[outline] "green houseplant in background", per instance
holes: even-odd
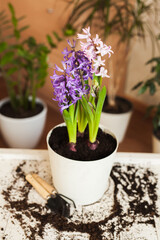
[[[29,27],[27,26],[19,27],[19,22],[25,17],[16,18],[15,13],[14,7],[10,4],[8,4],[11,15],[11,20],[8,19],[4,12],[1,12],[0,17],[0,57],[0,71],[5,82],[7,87],[8,94],[10,98],[11,105],[14,110],[18,112],[24,111],[35,108],[35,100],[38,88],[42,87],[44,85],[46,77],[48,73],[47,71],[48,69],[47,58],[50,51],[48,47],[43,44],[37,42],[34,37],[30,37],[21,41],[22,32]],[[29,105],[29,96],[32,96],[31,105]],[[12,28],[12,30],[8,32],[8,28]]]
[[[118,53],[120,48],[123,44],[123,52],[114,62],[114,57],[109,61],[108,66],[112,81],[109,83],[107,91],[107,96],[102,114],[102,125],[106,122],[106,126],[116,134],[120,142],[123,140],[129,120],[131,116],[132,109],[132,105],[130,101],[123,97],[123,98],[118,97],[117,94],[121,86],[121,79],[124,75],[126,62],[127,58],[130,54],[131,48],[130,42],[132,39],[145,41],[145,37],[149,36],[151,41],[154,42],[154,35],[151,24],[153,18],[149,16],[155,15],[156,10],[155,7],[157,0],[155,0],[151,3],[147,1],[138,0],[134,1],[130,1],[122,0],[118,1],[114,0],[94,0],[92,1],[88,0],[84,1],[76,0],[70,2],[68,5],[72,10],[64,30],[67,35],[73,34],[82,27],[89,25],[97,31],[103,38],[103,39],[108,41],[117,38],[117,42],[115,46],[112,45],[114,51]],[[119,128],[115,128],[118,126],[117,122],[123,127]]]
[[[159,56],[151,59],[147,62],[147,66],[149,63],[151,66],[151,70],[152,76],[148,79],[144,81],[141,81],[134,86],[133,89],[133,90],[137,90],[138,88],[138,93],[139,95],[143,94],[148,90],[151,96],[155,96],[153,95],[160,90],[160,58]],[[146,111],[146,117],[147,117],[152,114],[153,118],[153,135],[152,139],[153,151],[154,152],[160,153],[160,101],[159,103],[149,106]]]
[[[43,86],[48,73],[48,66],[47,59],[51,49],[43,43],[38,43],[34,37],[23,38],[22,34],[29,26],[21,26],[19,22],[25,18],[23,17],[16,17],[13,5],[9,3],[8,5],[10,12],[12,18],[8,17],[5,11],[0,11],[0,65],[1,81],[5,81],[6,88],[8,93],[8,98],[1,101],[0,111],[1,131],[4,138],[8,145],[12,147],[24,147],[30,148],[36,146],[44,126],[47,110],[46,104],[42,100],[37,98],[37,90]],[[29,128],[39,114],[41,123],[37,123],[34,130]],[[20,126],[20,121],[22,122],[27,121],[25,126]],[[35,140],[33,140],[34,134],[37,135]],[[9,126],[4,125],[8,121]],[[13,128],[11,129],[12,124],[11,121],[13,121]],[[23,140],[21,135],[25,135]],[[24,133],[25,128],[27,132]],[[30,119],[30,123],[27,123]],[[17,125],[15,125],[17,120]],[[16,137],[13,135],[16,134]]]

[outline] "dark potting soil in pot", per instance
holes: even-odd
[[[160,140],[160,126],[158,129],[153,131],[154,136]]]
[[[49,139],[49,144],[52,149],[59,154],[65,157],[76,160],[97,160],[105,157],[110,155],[115,149],[117,145],[117,143],[116,139],[111,136],[111,135],[104,132],[99,128],[98,132],[97,139],[99,143],[97,149],[93,151],[88,146],[88,130],[87,128],[83,137],[78,137],[77,140],[76,148],[77,152],[74,152],[69,149],[68,142],[68,135],[67,128],[64,126],[60,127],[54,128]]]
[[[131,111],[132,107],[132,106],[131,102],[124,98],[120,97],[117,96],[115,100],[116,104],[115,106],[110,106],[108,103],[108,98],[106,97],[103,109],[103,112],[110,113],[118,114],[125,113]]]
[[[25,118],[32,117],[40,113],[43,109],[43,105],[40,103],[36,103],[35,109],[32,109],[31,106],[31,102],[29,102],[29,109],[27,110],[25,110],[21,108],[20,110],[16,111],[12,108],[11,104],[9,101],[5,103],[1,106],[0,111],[0,113],[5,116],[12,118]]]

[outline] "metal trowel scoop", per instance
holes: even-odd
[[[31,173],[26,175],[26,179],[36,190],[47,202],[46,204],[48,208],[52,209],[50,210],[61,215],[65,217],[68,217],[72,215],[75,209],[75,205],[73,201],[65,197],[67,200],[67,201],[65,200],[63,195],[58,194],[54,188],[54,187],[49,184],[35,173]]]

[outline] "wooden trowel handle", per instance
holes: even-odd
[[[26,177],[26,179],[35,189],[44,199],[47,199],[50,194],[48,192],[36,179],[31,175],[33,174],[27,174]]]
[[[55,191],[55,188],[49,184],[39,176],[37,174],[33,173],[32,172],[32,176],[36,179],[37,183],[38,181],[40,185],[41,184],[47,191],[48,192],[51,194],[52,193]]]

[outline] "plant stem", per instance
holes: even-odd
[[[8,78],[10,77],[6,75],[5,70],[4,71],[2,67],[1,71],[2,69],[2,76],[3,76],[6,83],[8,95],[10,98],[10,102],[12,107],[16,112],[17,110],[17,102],[16,93],[15,93],[13,85],[10,83],[13,81]]]
[[[69,141],[69,147],[71,151],[76,151],[76,147],[77,133],[77,118],[78,108],[76,104],[75,108],[73,104],[67,109],[64,109],[63,112],[63,117],[66,124],[68,133]]]
[[[86,128],[88,121],[84,110],[80,101],[78,101],[78,112],[77,116],[78,124],[78,130],[79,136],[83,136],[84,134],[84,132]]]

